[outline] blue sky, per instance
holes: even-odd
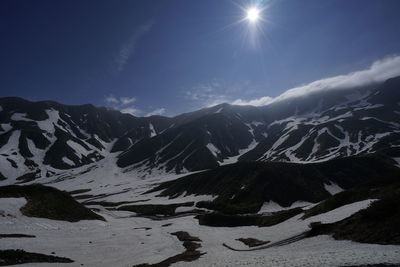
[[[0,4],[0,96],[18,96],[33,100],[53,100],[67,104],[80,104],[91,103],[98,106],[109,106],[140,116],[151,114],[174,115],[214,104],[225,102],[240,104],[263,104],[290,89],[303,87],[317,80],[364,70],[370,71],[359,76],[373,75],[383,77],[392,69],[400,66],[400,19],[398,15],[400,1],[394,0],[270,0],[246,1],[224,0],[144,0],[126,1],[78,0],[58,1],[2,0]],[[256,4],[262,9],[262,20],[255,25],[243,20],[246,15],[243,9]]]

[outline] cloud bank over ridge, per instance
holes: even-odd
[[[321,79],[302,86],[296,87],[288,90],[274,98],[268,96],[264,96],[256,99],[247,100],[237,99],[231,103],[235,105],[246,105],[261,106],[284,100],[291,98],[302,96],[321,91],[351,88],[382,82],[390,78],[400,75],[400,56],[395,55],[374,62],[368,69],[357,71],[342,75]]]

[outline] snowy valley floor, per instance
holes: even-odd
[[[71,258],[75,263],[61,264],[30,263],[23,266],[131,266],[144,263],[154,264],[185,251],[181,241],[171,234],[178,231],[185,231],[201,240],[199,251],[206,253],[194,262],[179,262],[172,266],[340,266],[385,263],[400,264],[400,246],[362,244],[349,241],[337,241],[325,235],[305,239],[283,246],[245,252],[232,251],[223,246],[223,242],[234,248],[243,249],[249,248],[235,239],[242,238],[255,238],[265,241],[276,242],[302,233],[307,230],[310,222],[320,221],[325,223],[338,221],[351,215],[359,210],[367,207],[373,200],[360,201],[302,221],[300,214],[280,224],[270,227],[214,227],[200,226],[194,216],[187,216],[163,220],[154,220],[134,216],[133,212],[108,210],[101,206],[95,205],[89,207],[100,209],[98,213],[104,217],[107,221],[82,221],[74,223],[23,216],[19,210],[27,201],[23,198],[2,198],[0,202],[0,234],[21,234],[34,235],[36,238],[0,238],[0,250],[13,249],[22,249],[26,251]],[[141,195],[157,182],[175,178],[178,176],[157,176],[145,179],[131,173],[122,173],[106,161],[102,167],[74,178],[70,177],[48,185],[67,191],[92,188],[90,191],[80,195],[93,195],[92,200],[113,202],[124,201],[136,201],[141,200],[143,204],[157,204],[176,203],[211,199],[212,196],[195,197],[191,196],[174,199],[160,198],[155,194]],[[271,204],[271,209],[276,210],[276,205]],[[108,194],[108,196],[94,197],[101,194]],[[262,209],[268,212],[268,204]],[[47,178],[43,178],[40,182],[45,183]]]

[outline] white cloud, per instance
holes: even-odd
[[[322,79],[309,83],[309,84],[293,88],[286,91],[282,94],[274,98],[266,96],[257,99],[247,100],[238,99],[232,102],[232,104],[241,105],[249,105],[260,106],[287,99],[301,96],[320,91],[336,89],[340,89],[353,88],[371,84],[381,82],[392,77],[399,76],[400,74],[400,56],[392,56],[381,60],[375,61],[368,69],[357,71],[347,74]]]
[[[136,116],[140,115],[141,111],[139,110],[134,107],[126,107],[128,108],[124,108],[120,110],[121,113],[132,114],[130,115]]]
[[[129,97],[131,98],[127,97],[122,97],[121,96],[120,101],[122,105],[127,105],[132,103],[136,101],[136,98],[134,97]]]
[[[119,100],[113,96],[109,96],[108,97],[107,96],[105,100],[107,103],[114,104],[118,104],[119,102]]]
[[[139,41],[142,36],[149,32],[153,24],[153,21],[147,21],[147,22],[139,26],[133,33],[130,37],[121,47],[119,51],[114,60],[113,69],[114,72],[120,72],[124,70],[126,64],[130,57],[134,54],[137,42]]]
[[[271,97],[266,96],[260,98],[247,101],[246,100],[238,99],[232,102],[232,104],[237,105],[244,105],[261,106],[270,104],[273,100],[273,98]]]
[[[131,104],[135,102],[137,98],[133,97],[120,97],[118,98],[112,95],[105,97],[105,101],[108,107],[110,107],[123,113],[127,113],[136,116],[138,116],[142,113],[139,109],[132,105]]]
[[[157,115],[160,115],[165,114],[166,110],[165,108],[158,108],[160,109],[156,109],[146,114],[147,118],[149,116]]]
[[[112,95],[109,96],[105,98],[105,102],[114,106],[123,106],[128,105],[135,102],[136,100],[136,98],[134,97],[122,97],[118,98]]]

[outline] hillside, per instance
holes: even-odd
[[[338,159],[320,163],[304,164],[277,162],[241,162],[194,174],[160,184],[149,192],[161,191],[159,195],[173,198],[183,195],[210,195],[217,196],[212,202],[198,203],[203,207],[227,213],[257,213],[265,202],[274,202],[283,207],[288,207],[297,201],[317,203],[342,190],[347,190],[371,180],[396,174],[400,174],[400,170],[394,166],[394,161],[382,155],[369,155],[371,156],[351,157]]]

